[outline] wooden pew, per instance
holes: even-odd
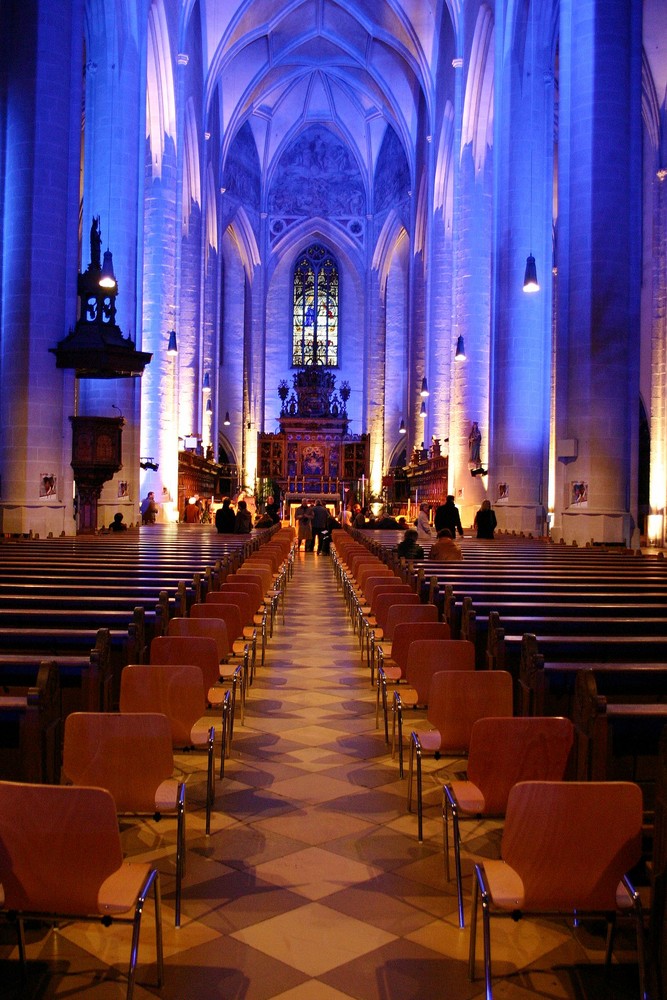
[[[624,703],[610,702],[597,690],[596,676],[593,671],[583,669],[576,674],[572,720],[575,728],[574,765],[575,779],[596,781],[619,780],[633,781],[641,785],[644,795],[644,809],[653,817],[656,782],[658,771],[658,756],[661,734],[667,724],[667,702]]]
[[[52,661],[43,661],[39,666],[33,684],[24,684],[25,677],[0,673],[0,777],[4,780],[44,783],[58,783],[60,778],[61,742],[60,692],[57,668]]]
[[[599,693],[604,695],[608,701],[664,701],[667,690],[667,660],[662,662],[606,662],[600,661],[580,662],[546,661],[533,634],[525,634],[522,639],[518,684],[519,688],[518,713],[522,715],[564,715],[570,718],[573,710],[575,681],[578,670],[585,668],[593,671]]]

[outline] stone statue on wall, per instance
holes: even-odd
[[[93,216],[90,233],[90,261],[91,269],[101,270],[101,239],[100,216]]]
[[[480,456],[480,449],[482,436],[478,426],[478,422],[474,421],[472,424],[468,440],[469,446],[469,460],[474,463],[476,467],[479,467],[481,461]]]

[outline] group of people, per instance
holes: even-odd
[[[218,533],[249,534],[253,528],[269,528],[280,521],[280,513],[274,497],[269,495],[265,502],[263,512],[257,515],[254,525],[251,511],[249,509],[246,499],[238,499],[235,510],[230,497],[225,497],[220,508],[215,512],[215,525]]]
[[[436,539],[429,550],[429,559],[435,561],[461,561],[463,557],[462,550],[455,540],[457,535],[462,538],[464,534],[459,512],[453,496],[449,495],[444,503],[436,509],[433,526],[430,525],[428,504],[422,504],[414,527],[406,530],[404,538],[397,548],[397,554],[408,559],[424,559],[424,550],[418,540],[420,535],[432,536],[435,531]],[[478,539],[493,539],[497,523],[496,516],[489,500],[484,500],[475,515],[473,526]]]
[[[313,503],[304,499],[295,512],[295,520],[297,527],[297,547],[300,548],[303,541],[305,551],[313,551],[319,554],[326,554],[329,550],[331,532],[342,525],[335,519],[319,499]],[[317,548],[314,547],[317,541]]]

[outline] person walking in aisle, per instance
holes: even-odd
[[[435,514],[434,524],[437,533],[441,528],[448,528],[454,538],[457,532],[462,538],[464,534],[460,518],[459,510],[455,504],[453,495],[448,495],[445,504],[438,507]]]
[[[493,539],[495,530],[497,523],[496,515],[491,506],[491,502],[488,499],[483,501],[481,506],[475,515],[474,522],[474,526],[477,531],[477,539]]]

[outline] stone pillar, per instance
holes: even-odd
[[[667,271],[667,170],[661,168],[657,173],[653,189],[652,283],[651,381],[650,434],[650,451],[651,455],[649,496],[650,510],[647,532],[649,543],[661,546],[665,545],[667,504],[667,286],[665,282]]]
[[[545,529],[546,486],[549,436],[552,325],[551,320],[553,130],[552,86],[545,86],[545,61],[548,50],[541,42],[542,32],[536,3],[532,0],[520,33],[507,10],[496,24],[497,109],[495,124],[495,231],[496,259],[492,385],[492,440],[489,458],[489,496],[496,510],[499,528],[540,535]],[[540,291],[526,294],[523,287],[527,255],[535,256]],[[510,52],[506,38],[515,39]]]
[[[2,311],[0,337],[0,477],[0,527],[5,533],[73,533],[71,443],[68,420],[74,394],[72,373],[57,370],[50,349],[68,333],[76,319],[76,282],[78,270],[78,230],[83,14],[82,0],[63,5],[40,0],[27,5],[17,0],[6,0],[0,14],[0,116],[3,120],[4,169],[0,184],[3,253],[0,268]]]
[[[555,534],[568,541],[633,544],[636,539],[636,457],[638,452],[640,235],[641,147],[641,3],[637,0],[619,0],[612,5],[600,0],[566,0],[561,5],[559,156],[558,302],[556,417],[557,459]]]

